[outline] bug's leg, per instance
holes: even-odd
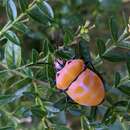
[[[104,99],[97,105],[101,105],[105,100],[105,97]]]
[[[55,81],[54,79],[53,84],[56,85],[56,80]]]
[[[91,68],[95,73],[96,71],[96,70],[93,65],[91,61],[86,61],[88,62],[85,62],[86,67]]]
[[[73,101],[71,97],[69,97],[65,92],[66,96],[66,103],[73,104],[77,104],[77,103]]]
[[[58,89],[60,93],[64,93],[65,95],[65,91],[60,89]]]
[[[66,102],[70,102],[71,98],[66,94]]]
[[[91,106],[91,108],[89,116],[90,121],[95,121],[96,119],[97,112],[98,106]]]
[[[59,92],[62,93],[64,93],[67,97],[68,95],[66,93],[66,92],[68,89],[69,88],[62,90],[63,89],[59,89]]]
[[[59,92],[64,94],[66,97],[65,96],[66,100],[66,103],[70,102],[71,98],[67,95],[66,90],[63,90],[59,89]]]
[[[76,56],[74,56],[71,58],[72,60],[76,59]]]
[[[66,103],[74,104],[78,104],[76,103],[72,100],[70,96],[67,95],[66,90],[62,90],[63,94],[64,93],[66,97]]]

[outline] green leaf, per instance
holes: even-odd
[[[120,82],[121,77],[119,72],[116,72],[115,75],[115,87],[117,87]]]
[[[22,12],[25,12],[28,7],[29,3],[29,0],[18,0],[19,5]]]
[[[42,10],[46,18],[50,19],[54,18],[54,14],[51,6],[45,1],[37,1],[37,3],[38,7]]]
[[[80,51],[79,49],[80,52],[79,52],[81,56],[82,57],[83,57],[85,62],[92,60],[91,59],[88,45],[87,41],[83,39],[80,39],[79,46]]]
[[[90,116],[90,118],[93,122],[96,118],[97,110],[97,107],[93,107],[95,106],[91,107]]]
[[[54,129],[55,130],[70,130],[72,129],[68,128],[65,126],[56,125]]]
[[[15,100],[15,96],[11,95],[0,95],[0,103],[1,107],[3,105],[5,105],[9,103],[14,101]]]
[[[127,68],[129,75],[130,78],[130,53],[128,51],[127,56]]]
[[[47,59],[47,63],[48,63],[50,64],[46,65],[46,73],[47,79],[51,86],[54,84],[55,72],[53,65],[53,60],[51,55],[48,55]]]
[[[20,22],[16,22],[13,26],[14,29],[25,34],[29,33],[30,31],[30,30],[24,23]]]
[[[87,117],[84,116],[83,118],[83,116],[80,118],[81,122],[81,128],[84,130],[92,130],[92,128]]]
[[[63,42],[64,40],[64,45],[66,46],[71,43],[71,42],[73,38],[72,31],[69,29],[65,31],[64,37]]]
[[[113,17],[112,16],[109,22],[110,29],[113,41],[116,42],[118,39],[118,29],[116,19]]]
[[[14,75],[10,77],[6,80],[5,86],[10,86],[11,85],[18,80],[18,77],[15,75]]]
[[[105,13],[108,12],[111,14],[119,11],[122,5],[122,0],[113,0],[115,1],[111,0],[101,0],[100,3],[101,8],[102,8]]]
[[[19,67],[21,64],[21,47],[17,45],[12,43],[12,42],[8,40],[5,47],[5,56],[6,62],[9,68],[10,67],[13,68],[11,67],[15,68],[13,67]]]
[[[130,110],[130,101],[128,99],[127,103],[127,107],[126,107],[129,114]]]
[[[20,45],[20,42],[18,38],[15,33],[9,30],[10,31],[5,32],[5,34],[4,34],[7,39],[14,43],[18,45]]]
[[[117,47],[124,49],[130,49],[130,41],[126,40],[121,40],[123,41],[118,42]]]
[[[43,52],[44,56],[47,56],[49,51],[48,42],[47,40],[44,40],[43,45]]]
[[[31,83],[32,81],[32,79],[28,78],[23,78],[25,79],[18,80],[18,81],[13,83],[10,87],[11,89],[14,88],[19,89],[23,87],[23,86],[27,86],[26,85]],[[10,91],[10,89],[7,90]]]
[[[109,125],[115,122],[116,118],[116,113],[114,111],[113,107],[109,107],[111,108],[108,108],[103,118],[102,122],[106,124],[107,125]]]
[[[34,92],[30,92],[26,91],[28,92],[23,92],[23,96],[26,98],[27,98],[31,101],[35,100],[35,97],[39,95],[38,94]]]
[[[32,79],[34,75],[32,69],[30,68],[24,68],[22,71],[22,73],[26,75],[28,77]]]
[[[38,2],[37,4],[33,5],[33,7],[32,8],[28,10],[28,15],[34,19],[36,21],[43,24],[49,25],[51,20],[49,15],[47,13],[43,8],[46,8],[43,6],[46,6],[46,4],[44,4],[40,2],[41,3]]]
[[[126,61],[126,54],[122,52],[112,51],[107,51],[102,55],[102,59],[103,58],[106,60],[113,62],[119,62]]]
[[[53,116],[54,127],[55,127],[55,125],[57,126],[57,125],[63,125],[63,124],[67,124],[66,114],[65,111],[60,111],[59,113],[55,114],[54,113],[51,114]],[[55,117],[53,115],[55,115]],[[52,114],[53,114],[53,115]]]
[[[28,89],[31,85],[32,80],[29,78],[23,78],[25,79],[18,80],[18,81],[13,83],[6,92],[6,93],[10,93],[8,94],[12,93],[13,97],[13,101],[16,100],[17,100],[23,96],[24,96],[24,93],[27,92]],[[13,92],[10,91],[14,90],[13,91]]]
[[[120,91],[128,95],[130,95],[130,87],[129,83],[125,83],[127,84],[120,85],[118,88]]]
[[[74,56],[75,55],[73,50],[69,48],[66,49],[64,48],[62,49],[60,49],[55,52],[57,58],[58,57],[64,59],[72,59]]]
[[[55,107],[62,111],[62,109],[63,111],[66,106],[66,97],[62,97],[64,98],[61,98],[55,102],[54,103],[54,107]]]
[[[80,116],[81,114],[81,110],[75,106],[71,106],[73,107],[69,107],[68,110],[73,116]]]
[[[54,49],[52,45],[48,40],[44,40],[43,45],[43,50],[45,57],[49,52],[53,53],[54,51]]]
[[[54,105],[50,102],[46,102],[45,104],[45,108],[50,112],[55,113],[59,112],[59,109],[53,106]]]
[[[36,63],[38,59],[38,57],[39,55],[37,50],[36,49],[32,49],[32,59],[33,63]]]
[[[126,107],[128,105],[128,101],[124,100],[120,100],[122,101],[117,101],[116,104],[115,102],[113,106],[118,107]]]
[[[1,127],[0,130],[16,130],[12,127],[6,126],[8,127]]]
[[[104,40],[98,39],[97,42],[97,46],[100,58],[101,56],[102,58],[102,56],[106,50],[106,47],[104,42],[102,41]]]
[[[15,4],[13,0],[6,0],[6,8],[7,14],[9,19],[12,20],[16,19],[17,15],[17,9]]]
[[[31,86],[30,82],[26,84],[25,83],[22,85],[20,87],[17,91],[16,90],[14,94],[15,96],[15,100],[17,100],[23,96],[25,91],[26,92],[27,92],[29,87]]]
[[[41,109],[40,110],[40,106],[33,106],[32,108],[31,106],[31,111],[33,114],[34,115],[40,118],[44,118],[42,117],[46,116],[46,112]]]

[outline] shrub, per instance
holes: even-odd
[[[129,19],[127,15],[127,6],[129,3],[119,0],[111,1],[113,0],[72,0],[68,1],[64,0],[61,1],[55,0],[46,1],[42,0],[0,0],[0,11],[1,15],[0,26],[0,87],[0,130],[61,130],[91,130],[108,129],[112,130],[119,129],[127,130],[130,129],[129,125],[130,115],[130,105],[129,101],[130,91],[130,55],[129,51],[130,47],[130,30]],[[66,60],[74,58],[82,58],[86,61],[91,61],[95,68],[101,75],[104,81],[106,95],[103,103],[95,107],[88,107],[82,106],[73,102],[68,102],[67,97],[64,93],[60,93],[56,88],[55,83],[55,75],[54,60],[58,58]]]

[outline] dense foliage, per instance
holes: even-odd
[[[130,103],[129,101],[130,91],[130,28],[128,15],[130,3],[126,1],[116,0],[50,0],[46,1],[42,0],[0,0],[0,91],[0,130],[129,130],[130,128],[129,124],[130,118]],[[86,61],[91,61],[95,68],[101,75],[104,81],[106,94],[103,103],[95,107],[87,107],[76,104],[68,99],[64,93],[60,93],[56,88],[55,83],[55,75],[54,60],[58,58],[66,60],[74,58],[82,58]]]

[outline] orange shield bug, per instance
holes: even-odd
[[[91,69],[87,67],[86,66],[83,60],[79,59],[73,59],[75,60],[70,60],[65,63],[61,60],[57,60],[55,63],[55,66],[57,70],[56,77],[56,85],[58,89],[65,91],[70,98],[77,103],[81,105],[90,106],[96,106],[100,104],[103,100],[105,95],[104,85],[102,80],[98,74],[96,73]]]

